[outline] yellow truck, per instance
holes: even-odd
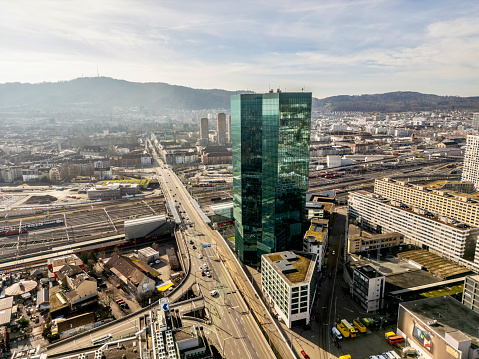
[[[385,337],[386,341],[390,336],[395,336],[396,334],[397,333],[390,331],[392,332],[387,332],[385,333]]]
[[[353,322],[353,324],[357,329],[360,333],[365,333],[366,331],[366,327],[360,320],[356,319],[354,319]]]
[[[350,336],[350,333],[348,329],[341,323],[340,323],[336,325],[336,327],[340,332],[344,338],[346,338]]]
[[[338,358],[340,359],[351,359],[351,355],[347,354],[349,355],[343,355]]]
[[[342,319],[341,322],[346,328],[350,333],[350,337],[352,338],[356,337],[357,333],[358,333],[357,329],[352,326],[346,319]]]

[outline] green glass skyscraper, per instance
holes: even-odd
[[[271,92],[264,94],[254,94],[232,95],[231,100],[231,121],[233,153],[233,193],[235,228],[235,250],[244,264],[255,266],[259,265],[262,254],[292,249],[302,249],[302,230],[306,219],[305,206],[309,175],[309,157],[312,93],[293,93]]]

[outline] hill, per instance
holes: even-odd
[[[196,110],[214,108],[230,108],[230,96],[236,92],[215,89],[207,90],[171,85],[164,83],[138,83],[104,77],[92,78],[78,78],[70,81],[32,84],[24,83],[12,83],[0,84],[0,107],[21,106],[36,106],[52,108],[70,107],[74,105],[81,105],[106,109],[118,106],[125,107],[146,107],[156,109],[168,108]]]
[[[345,96],[347,95],[329,97],[324,99],[316,99],[313,106],[320,110],[331,111],[353,111],[372,112],[376,111],[385,113],[392,112],[423,111],[442,110],[446,111],[453,110],[470,110],[475,111],[479,109],[479,97],[437,96],[439,95],[425,94],[414,92],[392,92],[391,93],[355,96]]]
[[[182,109],[186,110],[217,109],[230,109],[230,96],[238,92],[216,89],[198,89],[161,83],[138,83],[104,77],[92,77],[90,78],[79,78],[69,81],[33,84],[23,83],[12,83],[0,84],[0,108],[20,106],[27,106],[49,108],[70,108],[74,106],[80,106],[105,109],[110,109],[116,107],[144,107],[154,109]],[[341,95],[321,99],[313,98],[313,109],[328,111],[399,112],[412,111],[445,110],[479,110],[479,97],[440,96],[415,92],[390,92],[392,93],[352,96]],[[250,91],[241,91],[242,94]]]

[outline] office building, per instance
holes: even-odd
[[[313,218],[311,221],[310,228],[306,232],[303,239],[303,251],[316,254],[318,258],[317,261],[319,264],[317,268],[319,272],[323,264],[326,256],[326,252],[328,245],[329,219],[325,219]]]
[[[317,265],[317,258],[316,254],[297,251],[287,251],[283,252],[262,255],[261,260],[261,282],[263,291],[273,309],[289,328],[293,326],[304,325],[310,323],[310,315],[311,309],[316,293],[317,277],[315,273],[315,268]]]
[[[201,118],[200,123],[200,133],[199,144],[202,145],[207,145],[209,140],[209,133],[208,118]]]
[[[468,135],[466,141],[466,147],[464,155],[463,169],[462,174],[462,181],[468,181],[474,183],[475,189],[479,191],[479,136],[475,135]]]
[[[379,195],[363,191],[358,191],[349,193],[348,210],[349,218],[357,221],[360,226],[377,234],[393,232],[400,232],[404,237],[404,241],[428,250],[442,257],[462,265],[472,270],[479,271],[479,255],[477,245],[477,237],[479,233],[479,229],[462,224],[454,224],[447,218],[434,216],[429,213],[421,214],[420,210],[413,209],[394,201],[389,201]]]
[[[399,303],[397,334],[404,337],[407,344],[414,349],[419,358],[438,359],[474,359],[479,357],[479,339],[478,332],[479,314],[469,309],[461,303],[449,296],[442,296]]]
[[[368,313],[382,309],[384,305],[385,279],[385,276],[378,272],[372,267],[368,265],[363,266],[355,266],[353,270],[352,292],[353,298],[357,300],[360,304]]]
[[[235,250],[245,264],[258,266],[261,254],[272,253],[287,249],[302,248],[302,233],[305,222],[305,206],[309,172],[309,154],[312,93],[269,93],[265,94],[251,94],[235,95],[231,96],[233,159],[233,192],[235,227]]]
[[[228,115],[227,118],[227,129],[228,133],[227,135],[229,144],[230,142],[231,144],[231,115]]]
[[[462,303],[467,307],[475,312],[479,313],[479,275],[465,276]]]
[[[419,208],[425,214],[431,213],[446,217],[452,218],[465,224],[473,226],[479,226],[479,204],[474,200],[479,200],[479,196],[456,192],[459,190],[464,192],[471,189],[471,183],[465,182],[456,182],[455,186],[444,181],[432,183],[428,185],[413,185],[406,182],[392,180],[388,178],[375,180],[374,193],[393,201],[397,201],[405,205]]]
[[[219,145],[225,145],[227,141],[226,128],[226,114],[224,113],[219,113],[216,115],[217,119],[217,141]]]
[[[348,238],[348,253],[355,253],[371,251],[380,249],[384,248],[388,248],[398,246],[404,243],[404,237],[401,233],[395,232],[380,234],[374,234],[366,235],[365,233],[359,236],[350,234]]]

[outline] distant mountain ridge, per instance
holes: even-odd
[[[440,96],[431,94],[426,94],[415,92],[399,92],[354,96],[343,95],[330,97],[323,99],[316,99],[313,106],[319,109],[327,111],[351,111],[372,112],[376,111],[384,113],[414,111],[427,111],[440,110],[444,111],[457,110],[468,110],[475,111],[479,109],[479,97]]]
[[[154,109],[183,109],[187,110],[216,109],[230,109],[230,96],[237,93],[252,93],[248,91],[230,91],[219,89],[198,89],[161,83],[138,83],[104,77],[91,77],[89,78],[78,78],[73,80],[53,83],[39,83],[35,84],[21,83],[10,83],[0,84],[0,107],[25,106],[52,108],[66,108],[74,106],[85,106],[109,109],[116,107],[144,107]],[[321,99],[313,98],[313,109],[328,111],[399,112],[412,111],[445,110],[479,110],[479,97],[440,96],[415,92],[390,92],[392,93],[352,96],[342,95]]]

